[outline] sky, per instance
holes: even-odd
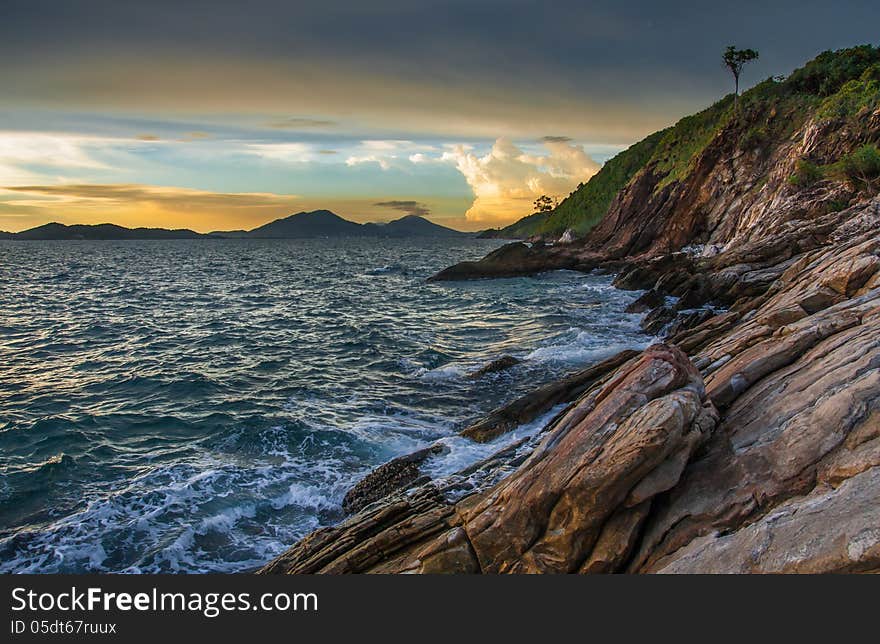
[[[719,59],[727,44],[758,49],[762,56],[742,73],[746,87],[772,75],[786,74],[823,50],[875,42],[879,12],[874,1],[675,2],[471,0],[271,1],[0,0],[0,230],[17,231],[52,221],[191,228],[199,231],[248,229],[295,212],[326,208],[354,221],[386,221],[413,213],[465,231],[504,225],[530,213],[532,200],[543,194],[564,197],[621,149],[732,92],[732,81]]]

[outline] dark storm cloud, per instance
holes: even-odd
[[[190,2],[103,0],[63,3],[52,0],[5,0],[0,28],[1,85],[0,105],[120,105],[127,109],[147,102],[204,111],[240,113],[248,100],[261,114],[285,114],[284,104],[333,121],[343,114],[376,115],[394,129],[404,108],[433,122],[480,121],[470,132],[525,133],[557,123],[576,139],[602,131],[621,137],[643,134],[731,91],[732,85],[718,58],[726,44],[759,49],[762,57],[744,73],[745,85],[789,71],[818,52],[877,40],[877,0],[740,2],[640,2],[564,0],[385,0],[340,2],[332,0]],[[305,120],[289,127],[309,127]]]
[[[431,210],[424,204],[411,200],[392,200],[374,203],[374,205],[380,207],[384,207],[403,212],[411,215],[426,216],[431,215]]]

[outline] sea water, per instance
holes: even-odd
[[[638,331],[638,316],[623,313],[636,294],[614,290],[609,276],[558,271],[525,278],[429,284],[425,278],[450,264],[483,256],[501,242],[466,238],[462,240],[310,240],[0,241],[0,572],[189,572],[246,571],[261,565],[316,528],[339,521],[344,492],[377,464],[440,440],[450,448],[426,465],[431,474],[442,477],[539,428],[535,422],[488,446],[476,446],[455,434],[494,408],[542,384],[626,348],[644,346],[648,339]],[[508,370],[471,379],[468,374],[503,354],[523,360]]]

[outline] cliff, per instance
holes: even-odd
[[[350,517],[340,525],[318,530],[268,565],[261,572],[485,572],[880,572],[880,261],[880,165],[875,154],[880,134],[880,69],[877,48],[866,47],[823,55],[784,81],[770,81],[719,122],[701,117],[689,126],[691,134],[642,167],[610,201],[604,217],[585,238],[564,246],[509,244],[483,260],[450,267],[435,279],[460,279],[527,274],[555,268],[615,271],[618,287],[646,291],[635,305],[647,313],[643,324],[660,340],[642,353],[626,352],[513,401],[462,431],[471,440],[488,441],[565,403],[565,407],[543,430],[450,477],[429,482],[419,471],[433,447],[379,468],[349,494]]]
[[[534,237],[555,240],[568,228],[584,238],[591,230],[592,245],[600,246],[630,218],[649,227],[641,231],[641,238],[659,241],[655,232],[668,229],[667,221],[680,219],[683,212],[691,212],[700,229],[689,231],[688,236],[705,239],[715,231],[715,219],[723,214],[731,204],[714,200],[724,192],[730,198],[743,197],[746,207],[757,201],[766,202],[768,194],[781,188],[780,183],[763,184],[769,169],[775,168],[784,185],[797,170],[795,162],[777,169],[774,156],[789,156],[784,143],[805,143],[801,159],[824,164],[838,159],[837,137],[860,139],[859,111],[877,106],[880,56],[876,47],[864,46],[836,52],[825,52],[784,79],[768,79],[743,94],[737,110],[730,95],[710,107],[640,141],[607,162],[599,172],[560,203],[553,212],[531,215],[493,234],[497,237],[523,239]],[[828,132],[812,132],[812,141],[802,141],[811,121],[845,127],[846,131],[827,137]],[[841,197],[828,196],[829,207],[840,207]],[[732,180],[739,183],[737,193],[723,190]],[[601,230],[592,230],[601,222]]]

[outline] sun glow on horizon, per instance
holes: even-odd
[[[50,222],[95,224],[110,223],[131,227],[189,228],[201,232],[249,229],[302,210],[328,209],[356,222],[384,221],[415,213],[459,230],[474,230],[503,225],[530,214],[532,201],[541,194],[564,195],[595,172],[599,165],[578,145],[563,137],[550,137],[521,146],[504,137],[490,142],[417,141],[402,139],[309,140],[267,139],[263,132],[158,134],[142,132],[128,137],[66,132],[0,131],[0,230],[17,232]],[[188,186],[174,185],[178,178],[185,178]]]

